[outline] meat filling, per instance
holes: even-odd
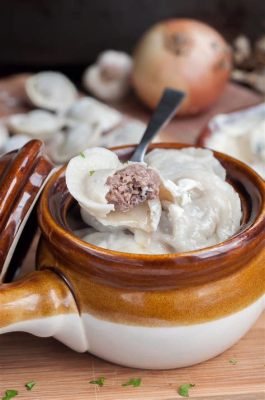
[[[110,189],[106,195],[106,199],[109,204],[114,204],[115,210],[125,212],[143,203],[148,200],[156,199],[159,195],[160,177],[155,171],[140,164],[132,164],[127,167],[116,172],[113,176],[109,176],[106,182]]]

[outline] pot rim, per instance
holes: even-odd
[[[191,251],[179,253],[161,254],[143,254],[129,253],[111,250],[99,247],[86,242],[78,237],[70,230],[60,224],[51,213],[49,202],[49,198],[50,192],[57,180],[64,175],[66,165],[61,168],[51,177],[42,194],[39,207],[39,224],[45,237],[51,240],[56,237],[58,239],[63,237],[65,246],[69,245],[69,247],[74,248],[75,252],[80,251],[88,255],[118,263],[136,264],[148,266],[159,266],[160,261],[164,264],[167,260],[171,267],[179,268],[182,264],[182,262],[189,261],[189,270],[192,270],[192,261],[198,261],[198,259],[205,259],[214,258],[217,256],[223,256],[228,253],[236,252],[257,237],[260,233],[265,232],[265,183],[259,175],[244,163],[227,155],[214,151],[214,155],[222,162],[226,162],[236,164],[237,169],[243,171],[257,188],[262,199],[262,203],[260,209],[253,222],[248,226],[225,241],[213,246]],[[179,149],[187,147],[200,147],[196,146],[174,143],[158,143],[150,145],[149,149],[160,148]],[[111,150],[119,152],[133,150],[135,145],[115,146]],[[179,264],[175,263],[178,259]],[[197,265],[196,270],[199,270]]]

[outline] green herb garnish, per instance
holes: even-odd
[[[83,158],[85,158],[85,156],[84,152],[80,152],[80,156]]]
[[[2,400],[9,400],[17,396],[18,395],[18,391],[16,390],[6,390],[4,397],[2,397]]]
[[[95,170],[91,170],[90,172],[89,170],[89,176],[92,176],[95,172]]]
[[[101,388],[104,384],[105,382],[105,377],[100,377],[96,380],[93,380],[88,383],[93,384],[100,386]]]
[[[127,383],[125,383],[121,385],[125,387],[128,386],[139,387],[141,384],[141,378],[134,378],[130,379]]]
[[[189,397],[189,389],[195,387],[195,384],[183,384],[179,387],[178,392],[178,394],[183,397]]]
[[[29,391],[33,390],[32,389],[36,384],[36,382],[34,381],[29,381],[31,382],[27,382],[25,385],[26,389]]]
[[[237,364],[237,360],[235,358],[231,358],[229,361],[230,364],[235,365]]]

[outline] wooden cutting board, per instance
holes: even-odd
[[[193,383],[197,386],[190,390],[190,397],[194,399],[215,400],[265,400],[265,316],[262,316],[249,333],[235,346],[216,358],[201,364],[192,367],[168,371],[145,371],[121,367],[109,363],[88,354],[78,354],[53,339],[41,339],[22,333],[7,334],[0,337],[0,395],[7,389],[15,389],[19,391],[19,400],[51,400],[72,399],[83,400],[87,399],[104,400],[171,400],[180,398],[177,392],[179,385],[186,383]],[[163,134],[164,140],[194,143],[199,132],[211,116],[220,112],[225,112],[257,103],[260,99],[255,93],[243,88],[229,84],[219,102],[207,112],[198,117],[188,118],[175,120],[166,130]],[[23,85],[25,76],[18,76],[0,81],[0,117],[15,112],[25,111],[27,107],[23,92]],[[143,120],[148,118],[149,112],[143,109],[132,95],[124,103],[116,105],[118,109]],[[130,378],[142,377],[142,384],[139,388],[125,387],[120,386]],[[23,272],[32,269],[34,264],[34,246],[24,263]],[[102,388],[89,384],[89,380],[93,380],[101,376],[106,378],[105,384]],[[24,384],[31,380],[36,381],[36,385],[31,392],[26,391]],[[228,361],[235,358],[238,362],[234,365]]]

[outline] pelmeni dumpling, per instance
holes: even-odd
[[[265,162],[265,121],[262,121],[262,122],[252,129],[252,133],[250,137],[250,145],[252,152],[256,156],[256,160],[259,160]],[[252,161],[255,161],[255,159],[253,156],[254,160]]]
[[[63,111],[69,108],[73,103],[77,97],[77,90],[73,83],[63,74],[59,72],[55,71],[44,71],[33,75],[26,80],[25,87],[26,93],[31,103],[35,106],[53,111]]]
[[[205,140],[205,144],[210,148],[230,155],[248,164],[265,179],[265,102],[245,110],[225,115],[220,115],[215,117],[210,121],[209,126],[211,133]]]
[[[82,239],[83,240],[97,246],[110,249],[111,250],[126,252],[131,253],[149,253],[149,250],[138,244],[135,240],[133,234],[127,233],[122,230],[119,230],[114,232],[94,232],[84,236]]]
[[[231,185],[225,182],[225,171],[209,150],[194,149],[190,148],[181,150],[155,150],[149,153],[146,158],[154,168],[159,169],[163,176],[169,177],[175,183],[174,202],[162,201],[163,214],[157,232],[153,235],[153,239],[163,241],[177,252],[192,250],[210,246],[223,241],[230,237],[239,229],[241,217],[241,211],[240,198]]]
[[[114,176],[117,171],[121,171],[125,169],[126,165],[122,164],[116,154],[104,148],[93,148],[85,151],[80,155],[72,159],[69,163],[66,170],[66,181],[69,191],[81,206],[83,220],[90,224],[92,215],[102,226],[121,227],[130,229],[139,228],[149,232],[156,230],[161,214],[161,205],[160,200],[155,198],[144,202],[136,206],[125,212],[115,209],[115,205],[109,202],[106,198],[110,191],[110,187],[107,183],[108,178]]]
[[[133,120],[128,120],[116,127],[106,134],[102,135],[99,141],[99,145],[105,147],[111,147],[135,143],[139,143],[143,135],[146,128],[146,124],[138,120],[131,119]],[[156,141],[158,141],[156,136]]]
[[[4,146],[3,148],[3,152],[8,152],[19,149],[25,145],[25,144],[31,140],[33,139],[29,137],[30,136],[19,134],[12,136],[6,141]]]
[[[120,123],[122,119],[121,113],[99,101],[91,97],[86,96],[80,99],[75,102],[68,110],[65,115],[65,118],[70,121],[87,123],[93,129],[100,128],[102,132],[107,131],[111,129]]]
[[[49,139],[57,130],[61,128],[63,124],[63,120],[58,116],[54,114],[44,110],[35,110],[25,114],[16,114],[9,117],[7,122],[9,128],[12,133],[19,134],[27,135],[33,138],[44,140]]]
[[[70,159],[89,147],[96,146],[101,133],[100,127],[92,127],[85,123],[73,123],[67,126],[62,130],[55,133],[51,139],[48,144],[48,152],[51,158],[54,162],[59,164],[67,162]]]
[[[66,181],[69,191],[72,195],[79,203],[83,207],[95,217],[105,217],[109,212],[114,211],[114,205],[108,204],[105,197],[109,189],[105,185],[107,177],[114,171],[121,168],[122,164],[119,160],[116,154],[106,149],[100,148],[91,148],[93,149],[88,149],[79,155],[71,159],[66,170]]]
[[[219,177],[210,179],[209,174],[204,183],[184,192],[177,203],[167,202],[162,202],[162,213],[159,225],[157,231],[151,234],[138,230],[135,231],[135,239],[140,246],[148,243],[153,246],[157,243],[163,244],[164,247],[168,249],[167,253],[189,251],[214,245],[223,241],[230,237],[239,229],[241,216],[240,200],[230,185],[223,187],[222,183]]]
[[[0,123],[0,152],[2,152],[9,137],[8,132],[4,124],[2,123]]]
[[[224,241],[236,233],[239,229],[242,216],[240,198],[232,186],[225,180],[226,172],[210,150],[190,148],[179,150],[156,149],[150,152],[145,159],[147,163],[129,163],[126,168],[114,153],[108,150],[97,148],[86,151],[83,157],[72,159],[66,172],[67,183],[69,190],[80,204],[82,218],[92,229],[82,238],[90,243],[117,251],[156,254],[160,254],[190,251],[214,245]],[[131,194],[130,182],[126,174],[133,170],[135,184],[133,188],[137,187],[138,178],[143,188],[147,187],[147,175],[137,174],[142,168],[153,173],[153,193],[157,193],[158,197],[135,205],[130,210],[126,201],[126,187]],[[121,186],[109,186],[114,183],[121,182]],[[116,209],[116,203],[125,209]],[[156,178],[159,183],[159,191],[156,185]],[[121,201],[119,195],[124,196]]]
[[[128,232],[119,229],[112,232],[91,232],[83,236],[82,235],[82,240],[97,246],[117,251],[130,253],[147,254],[163,254],[168,253],[168,246],[164,245],[160,242],[156,242],[154,241],[151,243],[147,240],[141,244],[136,241],[134,236],[132,233]]]
[[[188,174],[192,179],[193,173],[199,169],[203,169],[218,175],[223,179],[225,179],[226,174],[225,170],[210,150],[190,147],[179,150],[171,149],[155,149],[145,156],[145,160],[148,165],[157,169],[162,176],[173,181],[182,177],[188,177]]]

